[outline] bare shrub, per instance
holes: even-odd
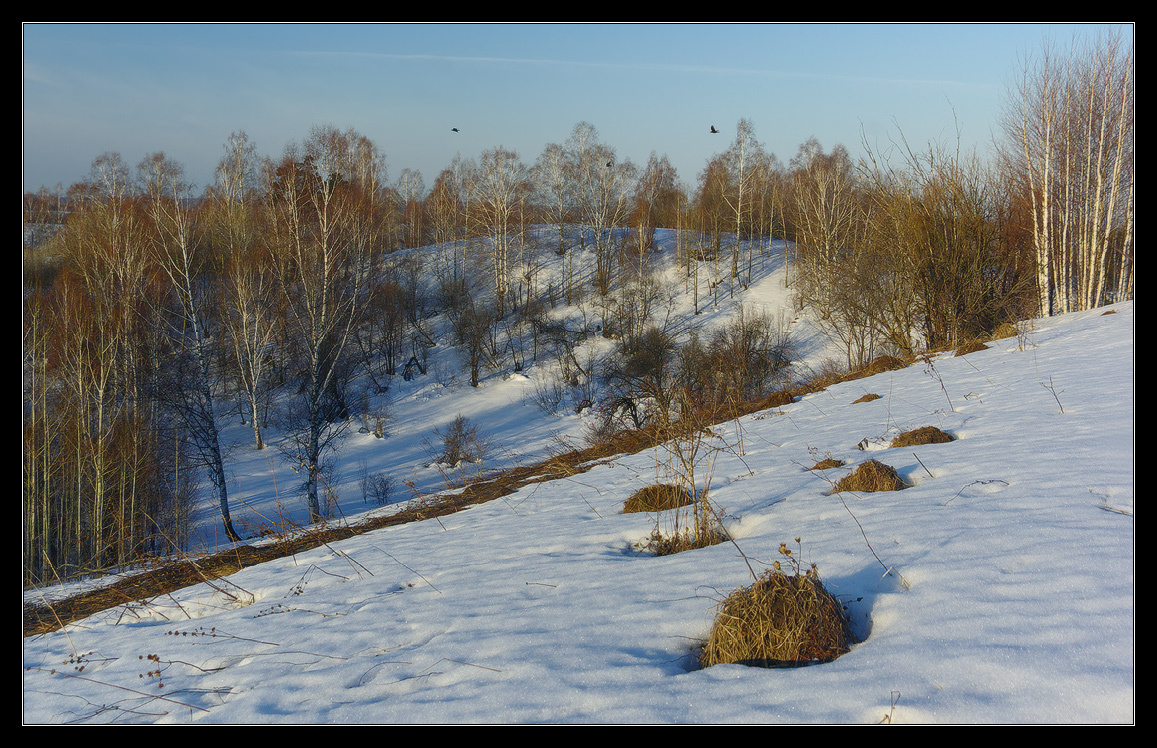
[[[834,488],[834,492],[853,491],[869,492],[882,491],[895,491],[904,489],[908,486],[899,476],[895,469],[876,460],[868,460],[860,465],[854,472],[837,482]]]
[[[793,667],[831,661],[849,651],[854,639],[849,622],[839,601],[824,588],[814,564],[801,574],[799,562],[790,560],[794,574],[785,572],[778,561],[751,586],[737,588],[719,606],[715,622],[700,657],[702,667],[728,663],[765,667]],[[779,552],[791,559],[791,551],[782,543]]]
[[[372,503],[380,506],[384,506],[390,503],[395,485],[394,479],[388,474],[371,472],[367,464],[362,462],[360,484],[363,497],[363,502],[367,504]]]
[[[485,464],[495,449],[490,437],[480,431],[479,427],[460,414],[456,418],[444,427],[435,428],[434,432],[441,441],[441,451],[427,441],[426,450],[433,457],[435,465],[441,470],[448,485],[465,485],[473,477],[481,476],[485,470]]]
[[[481,433],[478,426],[470,422],[468,418],[460,414],[456,418],[444,427],[434,429],[435,433],[442,441],[442,451],[439,457],[439,462],[453,466],[463,462],[475,463],[482,460],[489,454],[491,446],[489,439]]]
[[[554,415],[559,409],[566,395],[566,388],[561,375],[555,373],[544,378],[538,378],[534,379],[531,392],[527,396],[540,410],[548,415]]]
[[[917,429],[899,434],[890,444],[890,448],[945,443],[955,441],[953,436],[933,426],[926,426]]]

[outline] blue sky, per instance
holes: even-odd
[[[863,137],[880,144],[902,132],[911,143],[954,142],[958,125],[964,145],[986,154],[997,126],[1001,103],[1026,54],[1039,50],[1046,38],[1067,45],[1075,35],[1091,39],[1099,29],[1118,29],[1131,40],[1133,27],[1056,24],[826,24],[302,25],[25,24],[23,28],[23,188],[66,186],[86,177],[94,157],[117,150],[131,166],[158,149],[184,164],[198,190],[208,184],[230,132],[244,130],[262,155],[279,156],[287,144],[306,138],[312,125],[326,124],[363,133],[387,153],[391,181],[405,168],[420,170],[428,187],[457,154],[469,158],[497,145],[516,150],[529,165],[549,142],[564,143],[577,122],[589,121],[622,158],[644,164],[652,151],[669,156],[683,181],[692,186],[709,158],[729,147],[737,120],[749,118],[761,143],[786,163],[812,134],[828,149],[840,142],[859,156]],[[713,123],[723,134],[707,134]]]

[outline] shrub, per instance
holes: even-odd
[[[834,488],[834,492],[853,491],[871,492],[882,491],[895,491],[904,489],[908,486],[899,476],[895,469],[876,460],[868,460],[860,465],[854,472],[837,482]]]
[[[943,443],[954,441],[954,437],[943,431],[933,426],[926,426],[917,429],[899,434],[890,444],[890,448]]]
[[[367,466],[363,463],[361,479],[361,489],[364,503],[373,503],[379,506],[384,506],[389,504],[394,491],[395,485],[394,479],[387,473],[371,473]]]
[[[489,454],[491,447],[489,439],[480,432],[478,426],[470,422],[466,417],[460,414],[444,428],[435,428],[435,434],[442,440],[442,451],[438,458],[439,463],[455,466],[462,462],[473,463],[484,460]]]
[[[765,667],[792,667],[831,661],[849,651],[854,638],[842,605],[824,588],[814,564],[801,575],[799,563],[792,561],[795,573],[788,575],[777,560],[773,569],[768,571],[751,586],[737,588],[720,604],[714,624],[700,658],[702,667],[728,663]],[[782,544],[779,552],[790,557],[791,552]]]
[[[433,460],[432,465],[440,471],[448,487],[463,486],[484,474],[487,462],[495,450],[495,446],[489,437],[480,431],[478,426],[472,423],[465,416],[459,415],[443,428],[435,428],[434,433],[442,440],[440,450],[427,440],[425,442],[427,452]]]

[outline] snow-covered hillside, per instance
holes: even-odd
[[[1135,719],[1134,546],[1134,308],[1132,303],[1035,322],[1031,331],[960,358],[945,354],[906,369],[839,384],[788,405],[717,426],[710,492],[736,542],[659,558],[639,547],[663,516],[620,513],[624,500],[639,487],[667,478],[662,449],[609,459],[571,478],[542,483],[449,517],[376,531],[160,598],[108,611],[54,633],[23,640],[25,722],[241,723],[916,723],[1131,722]],[[536,462],[560,439],[581,436],[584,415],[547,413],[533,401],[536,377],[546,376],[547,364],[467,386],[449,355],[434,349],[430,373],[392,387],[386,439],[354,433],[344,443],[330,484],[342,516],[366,511],[358,476],[365,471],[392,475],[398,500],[442,487],[443,475],[428,463],[433,430],[462,413],[481,426],[495,445],[495,465]],[[726,665],[699,670],[695,656],[723,596],[751,580],[746,559],[770,565],[780,544],[798,538],[803,561],[816,563],[826,585],[846,606],[862,641],[835,662],[785,671]],[[293,474],[273,448],[259,453],[245,446],[246,428],[236,425],[231,494],[245,505],[234,518],[304,521]],[[773,313],[791,308],[774,255],[744,296],[694,316],[681,294],[672,312],[718,325],[742,302]],[[892,493],[832,494],[831,482],[870,457],[892,465],[912,487]],[[805,365],[834,355],[807,321],[785,316]],[[929,424],[957,438],[948,444],[888,449],[890,436]],[[847,463],[840,470],[810,471],[816,460],[830,455]],[[214,517],[206,513],[204,538],[211,541]],[[880,399],[853,403],[868,392]]]

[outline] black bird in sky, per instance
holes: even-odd
[[[453,132],[459,132],[459,129],[455,127],[450,130]]]
[[[713,134],[718,134],[719,132],[715,127],[714,125],[711,125],[710,132]]]

